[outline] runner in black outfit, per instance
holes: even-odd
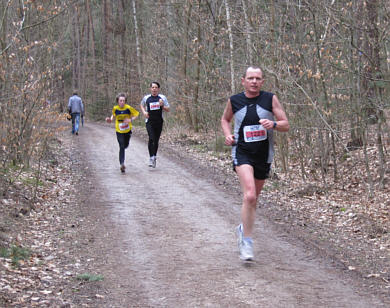
[[[289,122],[281,104],[276,96],[272,93],[260,90],[264,82],[262,70],[257,67],[249,67],[242,78],[242,83],[244,92],[231,96],[227,103],[221,121],[222,128],[225,138],[225,144],[232,146],[232,156],[234,169],[238,175],[243,192],[243,199],[241,211],[241,219],[242,223],[237,227],[238,243],[240,254],[240,258],[244,260],[250,260],[254,259],[253,250],[252,233],[255,220],[255,214],[258,197],[269,174],[270,169],[274,154],[273,141],[273,135],[274,131],[285,132],[289,130]],[[231,123],[234,116],[234,135],[231,131]]]
[[[141,102],[140,106],[143,113],[145,117],[146,127],[148,134],[149,138],[148,145],[149,157],[150,155],[149,163],[149,167],[156,168],[156,163],[158,147],[159,141],[163,126],[163,111],[169,112],[170,108],[167,98],[163,95],[159,94],[160,86],[159,82],[151,82],[150,87],[151,94],[144,96]]]

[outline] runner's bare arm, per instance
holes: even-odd
[[[259,123],[265,128],[268,129],[272,129],[283,132],[287,132],[289,129],[289,123],[287,117],[283,108],[276,95],[274,95],[272,101],[272,110],[276,121],[272,121],[267,119],[260,119]],[[274,122],[276,122],[276,126],[274,126]]]
[[[112,114],[111,117],[106,117],[106,119],[105,119],[107,123],[111,123],[114,117]]]
[[[140,107],[142,112],[145,117],[145,118],[149,118],[149,114],[148,113],[145,109],[142,103],[141,102]]]
[[[165,106],[164,101],[161,99],[159,100],[160,106],[162,109],[163,110],[167,112],[171,111],[169,110],[171,109],[167,106]]]
[[[139,115],[136,115],[132,116],[130,118],[126,118],[124,121],[125,123],[129,123],[134,121],[138,116]]]
[[[234,144],[235,143],[234,136],[231,132],[231,122],[233,118],[233,113],[231,104],[230,99],[229,99],[227,103],[221,119],[221,125],[225,139],[225,144],[230,146]]]

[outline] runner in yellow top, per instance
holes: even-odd
[[[126,104],[127,98],[125,94],[119,93],[116,98],[117,105],[113,106],[111,117],[107,117],[106,120],[110,124],[115,116],[115,125],[117,138],[119,145],[119,155],[120,169],[122,173],[126,172],[124,163],[125,159],[125,150],[128,146],[132,132],[132,122],[138,117],[139,113],[138,111],[129,105]]]

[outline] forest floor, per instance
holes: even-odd
[[[142,292],[130,295],[122,293],[112,294],[112,288],[106,284],[115,280],[105,262],[112,266],[116,261],[125,268],[120,259],[122,251],[112,239],[121,237],[121,230],[113,231],[108,223],[95,208],[99,205],[95,198],[101,192],[90,164],[97,154],[91,147],[82,147],[71,135],[64,133],[51,148],[42,167],[42,181],[35,191],[26,191],[26,183],[34,176],[24,171],[4,193],[0,205],[0,307],[120,307],[111,304],[113,295],[129,296],[134,303],[141,303]],[[322,181],[306,183],[302,181],[298,166],[292,166],[286,175],[277,170],[273,177],[268,181],[261,195],[257,216],[262,219],[261,224],[282,234],[285,240],[306,250],[331,265],[360,294],[377,299],[378,307],[390,305],[390,260],[389,185],[386,181],[386,189],[376,192],[374,197],[368,197],[363,169],[355,166],[364,166],[357,151],[351,154],[339,168],[339,174],[349,174],[340,183],[324,185]],[[223,191],[233,196],[240,196],[240,187],[231,166],[229,151],[214,152],[215,138],[171,129],[163,133],[159,151],[179,164],[195,178],[205,178]],[[145,139],[144,127],[136,127],[133,138]],[[118,283],[117,289],[127,289],[125,277],[123,281]],[[112,251],[110,256],[99,256],[99,251]],[[147,302],[142,306],[161,306],[156,303]],[[36,195],[32,206],[31,195]],[[102,267],[97,271],[96,264]],[[140,286],[132,285],[135,289]]]

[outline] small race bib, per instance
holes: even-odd
[[[127,123],[120,123],[119,126],[119,130],[122,131],[129,129],[129,124]]]
[[[261,125],[248,125],[243,128],[243,133],[245,142],[255,142],[262,141],[267,139],[267,130]]]
[[[160,109],[160,103],[158,102],[152,102],[149,104],[150,110],[156,110]]]

